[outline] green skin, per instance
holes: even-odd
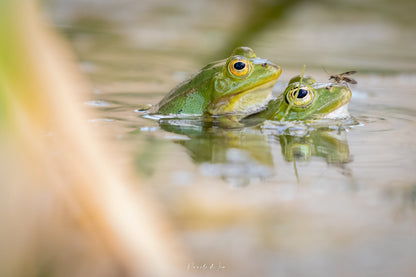
[[[279,95],[276,99],[270,101],[266,109],[252,117],[273,120],[282,121],[305,120],[322,118],[332,112],[349,103],[351,96],[351,90],[345,85],[336,83],[328,84],[316,83],[312,77],[305,77],[302,79],[301,88],[303,89],[303,93],[299,89],[299,83],[301,79],[301,76],[296,76],[290,80],[288,85],[283,94]],[[307,99],[311,100],[303,103],[298,103],[294,100],[302,101]],[[307,95],[305,97],[305,91],[307,91]]]
[[[279,136],[282,153],[286,161],[290,162],[295,160],[298,161],[309,161],[313,157],[320,157],[325,158],[328,164],[343,164],[350,161],[350,156],[349,147],[346,139],[341,139],[335,135],[333,131],[317,130],[309,131],[306,136],[296,136],[284,134]]]
[[[265,108],[271,97],[272,89],[281,73],[280,67],[264,59],[257,58],[253,50],[247,47],[239,47],[234,50],[229,58],[211,63],[201,69],[198,73],[175,88],[157,104],[154,110],[155,113],[166,115],[170,114],[219,115],[246,115],[255,113]],[[234,72],[233,63],[237,60],[246,60],[247,73],[240,76]]]

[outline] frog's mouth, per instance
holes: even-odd
[[[332,101],[327,103],[327,105],[323,106],[320,110],[326,109],[329,110],[325,113],[321,113],[323,114],[321,118],[330,119],[332,119],[345,118],[349,116],[348,107],[349,103],[351,99],[351,90],[347,88],[343,89],[342,88],[340,95],[337,97]]]
[[[322,116],[324,117],[321,118],[326,119],[337,119],[346,118],[349,116],[348,107],[348,103],[345,104],[328,113]]]
[[[265,108],[272,97],[272,89],[277,80],[278,79],[273,79],[258,86],[239,92],[221,97],[215,102],[211,104],[208,108],[208,112],[212,115],[219,115],[234,114],[247,115],[259,112]]]

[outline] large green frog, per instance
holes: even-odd
[[[276,98],[270,101],[266,109],[251,118],[255,118],[284,121],[297,120],[303,120],[325,118],[340,118],[348,116],[347,106],[351,98],[351,91],[346,84],[336,83],[316,83],[312,77],[306,77],[296,76],[290,80],[288,85],[283,93]]]
[[[265,108],[271,97],[272,89],[281,73],[281,68],[267,60],[257,57],[253,50],[247,47],[239,47],[234,50],[229,58],[211,63],[201,69],[198,73],[175,88],[156,105],[152,112],[166,115],[170,114],[219,115],[247,115],[255,113]]]

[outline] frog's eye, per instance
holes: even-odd
[[[314,98],[314,94],[311,88],[304,86],[300,87],[296,86],[292,88],[291,88],[289,92],[287,94],[287,102],[300,107],[305,107],[309,105],[312,101]]]
[[[246,75],[249,71],[250,70],[250,66],[249,62],[242,58],[234,58],[229,64],[229,71],[234,75],[239,77],[242,76]]]

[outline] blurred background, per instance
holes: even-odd
[[[132,0],[110,1],[55,0],[46,3],[45,11],[62,34],[67,37],[78,58],[78,66],[91,82],[90,101],[85,105],[99,114],[90,119],[90,126],[106,133],[109,140],[117,141],[125,155],[119,164],[133,164],[138,172],[165,207],[189,253],[189,259],[184,265],[191,274],[206,274],[214,276],[409,276],[416,274],[412,260],[415,254],[415,204],[416,176],[414,172],[416,147],[415,143],[416,57],[414,50],[416,35],[415,1],[374,0],[370,1],[280,1],[266,0],[196,1]],[[157,122],[141,118],[135,110],[144,104],[155,104],[172,88],[209,62],[228,57],[233,48],[242,45],[252,47],[258,56],[273,61],[282,67],[283,72],[275,89],[276,94],[280,93],[288,80],[306,66],[306,73],[325,83],[329,74],[357,70],[350,111],[360,124],[350,130],[335,129],[331,132],[297,130],[281,131],[275,126],[266,127],[260,132],[249,129],[233,131],[202,131],[190,123],[190,129],[160,126]],[[192,268],[203,264],[226,267],[217,271]]]
[[[90,85],[78,107],[88,112],[84,122],[89,130],[103,135],[100,139],[112,143],[115,154],[111,164],[114,170],[132,167],[136,174],[131,183],[147,188],[175,230],[174,236],[185,249],[184,261],[179,262],[179,268],[191,276],[415,276],[416,236],[416,159],[416,108],[416,57],[414,50],[416,39],[416,2],[409,0],[330,1],[216,0],[207,1],[123,0],[52,0],[42,2],[42,11],[51,25],[66,39],[76,56],[76,65]],[[306,74],[314,76],[318,82],[326,82],[331,74],[357,69],[350,110],[356,124],[345,126],[338,123],[322,129],[318,126],[284,126],[268,123],[260,128],[245,128],[238,130],[205,129],[191,121],[178,125],[159,122],[143,117],[140,106],[155,104],[172,88],[209,62],[228,57],[235,46],[250,46],[260,58],[266,58],[282,67],[283,72],[274,90],[277,96],[289,80],[306,66]],[[173,260],[166,254],[163,261]],[[160,254],[168,249],[157,248]]]
[[[414,1],[401,0],[396,2],[379,0],[369,1],[274,1],[270,0],[256,1],[249,0],[239,1],[194,1],[190,4],[186,1],[78,1],[56,0],[49,4],[50,15],[57,26],[69,36],[82,61],[99,61],[105,57],[108,64],[116,66],[116,57],[108,55],[118,53],[119,60],[125,67],[121,68],[127,71],[129,66],[136,66],[134,70],[149,72],[149,67],[163,65],[159,70],[178,70],[189,71],[191,66],[197,69],[205,62],[227,57],[234,47],[244,45],[250,46],[261,56],[267,57],[286,68],[298,70],[303,64],[321,70],[323,66],[329,70],[349,68],[358,68],[362,71],[388,73],[415,72],[414,56],[412,52],[414,37],[415,20],[412,13],[415,7]],[[173,56],[183,62],[164,60],[164,55]],[[122,57],[129,58],[129,62],[122,63]],[[143,62],[139,64],[135,63],[136,59]]]

